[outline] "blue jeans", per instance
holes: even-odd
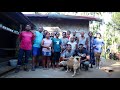
[[[95,65],[95,59],[94,52],[91,52],[90,55],[90,63],[94,65]]]
[[[31,50],[25,50],[20,48],[19,51],[18,57],[18,61],[17,65],[22,65],[22,62],[24,54],[25,54],[25,59],[24,63],[27,64],[28,64],[28,60],[31,54]]]

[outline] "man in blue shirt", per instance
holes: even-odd
[[[61,48],[61,43],[62,43],[60,38],[59,40],[59,35],[61,34],[57,33],[55,35],[56,37],[52,39],[53,45],[54,58],[53,59],[53,69],[55,67],[55,63],[56,63],[56,67],[58,67],[59,60],[60,56]]]
[[[33,54],[32,67],[32,71],[35,71],[35,66],[37,66],[37,59],[40,54],[41,43],[43,38],[42,30],[44,29],[40,28],[39,29],[38,31],[34,31],[35,38],[33,44],[32,54]]]

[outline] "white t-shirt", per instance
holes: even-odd
[[[50,46],[52,44],[52,40],[50,39],[43,38],[45,39],[43,39],[44,43],[44,46]],[[51,52],[51,46],[49,49],[45,48],[42,48],[42,51],[47,52]]]
[[[76,44],[78,43],[74,42],[69,42],[66,44],[70,44],[72,46],[72,50],[75,50],[76,48]]]
[[[63,38],[62,36],[61,40],[63,49],[64,48],[66,48],[66,44],[70,41],[69,40],[68,38]]]

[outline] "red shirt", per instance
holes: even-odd
[[[32,48],[32,41],[33,41],[35,36],[34,35],[32,32],[24,31],[22,31],[19,36],[21,42],[20,43],[20,48],[26,50],[31,50]]]

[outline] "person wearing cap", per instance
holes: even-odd
[[[97,32],[96,37],[94,40],[93,45],[94,50],[94,54],[96,58],[95,59],[96,65],[96,69],[100,69],[100,63],[99,65],[100,61],[100,57],[102,52],[102,48],[104,44],[104,42],[102,38],[101,39],[101,35],[102,34],[98,33]]]

